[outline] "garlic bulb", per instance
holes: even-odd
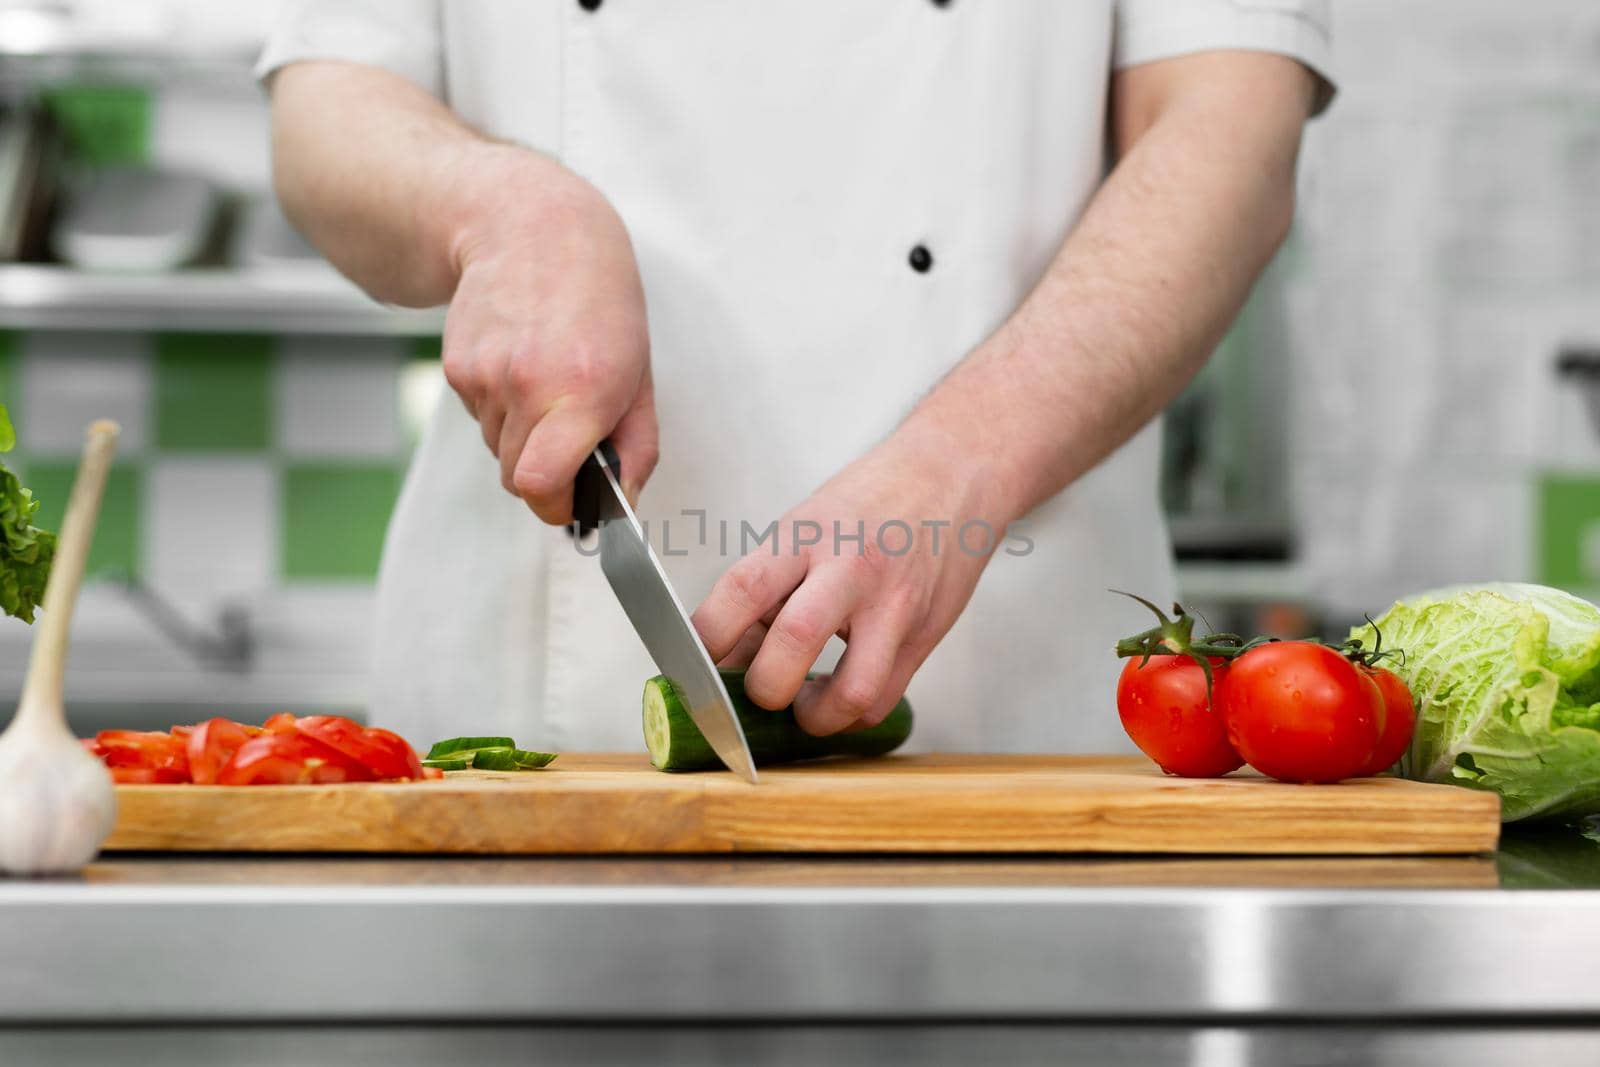
[[[93,858],[115,822],[115,794],[108,769],[61,726],[42,717],[30,718],[21,714],[0,738],[0,869],[13,874],[66,872],[79,869]]]
[[[63,691],[70,622],[118,433],[115,422],[99,421],[91,425],[68,503],[42,604],[43,616],[37,628],[19,710],[0,739],[0,867],[9,873],[55,873],[76,870],[92,858],[112,829],[115,815],[114,789],[108,770],[72,736],[66,724]]]

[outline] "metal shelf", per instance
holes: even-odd
[[[27,329],[166,331],[210,331],[376,335],[435,335],[443,330],[443,311],[391,308],[374,302],[351,283],[333,272],[259,269],[198,269],[159,274],[103,274],[50,265],[13,264],[0,266],[0,328]]]
[[[1315,599],[1315,588],[1310,574],[1302,565],[1291,562],[1214,562],[1180,561],[1177,566],[1177,580],[1180,597],[1186,602],[1244,604],[1271,602],[1305,603]]]
[[[106,81],[135,80],[147,83],[206,80],[249,84],[251,67],[261,48],[262,27],[232,29],[225,20],[201,18],[168,4],[97,5],[98,10],[56,0],[17,0],[0,4],[0,89],[65,81]]]

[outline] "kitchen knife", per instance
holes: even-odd
[[[601,569],[660,672],[671,680],[684,699],[692,719],[724,764],[753,784],[758,780],[752,756],[724,683],[668,579],[620,485],[620,465],[609,441],[603,441],[580,468],[575,487],[574,514],[579,538],[598,528]]]

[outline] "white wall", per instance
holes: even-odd
[[[1377,611],[1397,596],[1443,582],[1536,576],[1536,484],[1543,471],[1600,469],[1600,434],[1586,423],[1578,391],[1554,377],[1554,356],[1564,342],[1600,343],[1600,2],[1588,0],[1335,0],[1339,100],[1308,134],[1295,264],[1280,292],[1289,308],[1295,503],[1303,544],[1320,594],[1339,612]]]

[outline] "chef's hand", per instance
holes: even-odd
[[[656,464],[658,442],[643,291],[629,238],[621,219],[597,189],[555,162],[519,149],[507,149],[508,172],[490,175],[473,208],[475,219],[454,250],[460,276],[449,307],[443,341],[443,368],[446,379],[479,423],[485,444],[500,462],[503,488],[521,498],[547,523],[562,524],[572,520],[573,484],[580,465],[602,438],[610,437],[618,453],[627,492],[636,496]]]
[[[905,428],[837,475],[779,522],[778,544],[758,547],[727,571],[692,617],[712,657],[727,666],[748,665],[744,689],[756,703],[777,710],[793,702],[799,725],[816,736],[879,723],[904,693],[912,676],[963,610],[1009,519],[995,485],[952,444]],[[808,681],[805,677],[834,633],[848,644],[833,675]],[[970,550],[958,543],[957,530],[975,520],[988,525],[968,530]]]

